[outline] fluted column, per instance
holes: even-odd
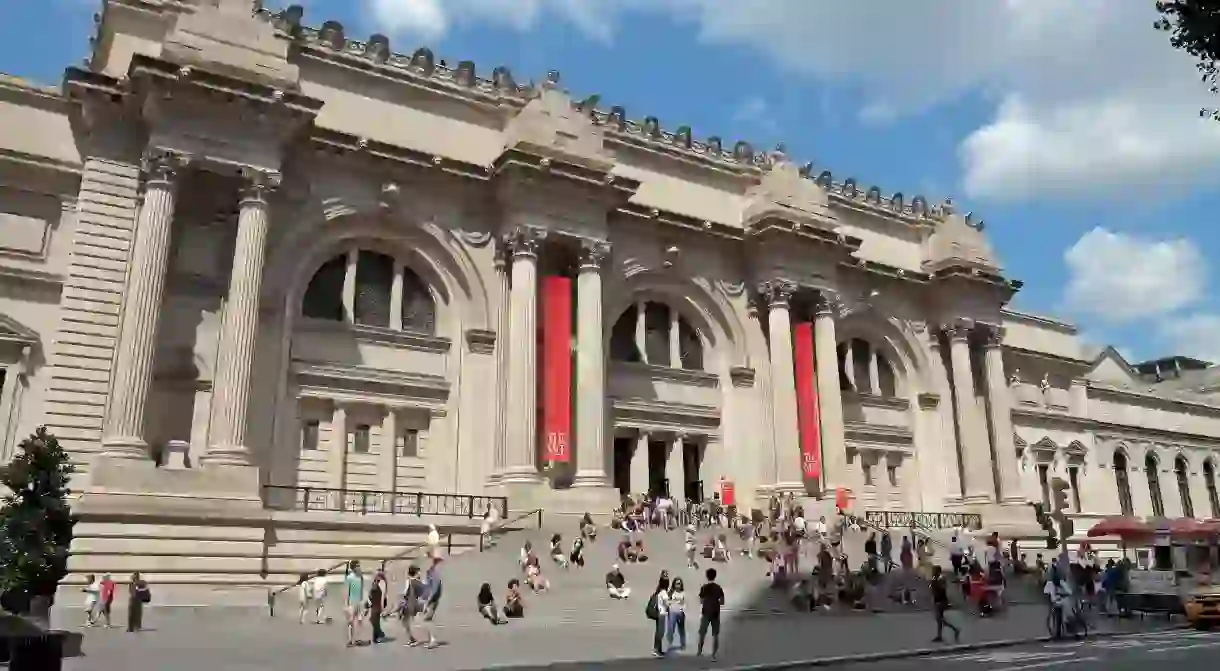
[[[1014,432],[1011,414],[1011,394],[1005,374],[1002,349],[1003,331],[1002,327],[993,327],[988,330],[985,345],[984,362],[994,453],[1000,478],[1000,493],[1003,503],[1021,503],[1024,499],[1022,492],[1014,440]]]
[[[545,231],[531,227],[521,227],[514,231],[511,238],[513,260],[511,272],[510,312],[511,353],[508,363],[507,435],[508,441],[508,460],[501,480],[506,483],[533,483],[539,480],[537,468],[537,332],[537,264],[541,243],[545,236]]]
[[[995,489],[987,438],[976,412],[977,408],[969,339],[974,324],[967,322],[958,322],[946,328],[950,344],[950,354],[954,392],[953,396],[960,440],[965,477],[964,489],[965,499],[969,502],[985,502],[993,499]]]
[[[242,190],[233,263],[220,332],[216,374],[213,387],[211,419],[209,429],[211,443],[205,459],[205,464],[246,465],[251,464],[251,453],[245,441],[253,364],[259,323],[259,307],[269,221],[268,195],[280,184],[280,173],[251,170],[244,175],[246,182]]]
[[[602,289],[602,265],[610,251],[610,243],[598,240],[585,240],[582,245],[577,284],[577,335],[576,386],[576,455],[577,469],[573,486],[603,486],[607,485],[606,472],[605,438],[607,434],[605,414],[606,394]]]
[[[777,468],[777,488],[786,491],[798,491],[804,489],[799,440],[798,408],[796,391],[790,302],[797,289],[796,283],[780,279],[765,282],[758,288],[768,302],[768,326],[772,383],[772,410]]]
[[[956,436],[953,430],[954,419],[950,401],[953,393],[939,332],[930,333],[929,344],[931,372],[934,388],[940,397],[936,406],[935,427],[935,435],[939,437],[941,446],[946,444],[950,458],[941,463],[942,468],[949,467],[944,480],[946,498],[959,499],[964,496],[964,484],[961,476],[965,471]]]
[[[327,450],[327,476],[328,486],[333,489],[346,489],[348,439],[347,411],[343,404],[336,402],[333,408]]]
[[[815,306],[814,335],[816,375],[820,409],[822,464],[822,490],[828,492],[840,487],[851,487],[851,480],[847,471],[847,457],[837,349],[836,322],[839,306],[832,296],[820,295]]]
[[[495,425],[495,453],[492,480],[499,481],[507,462],[508,441],[507,434],[508,364],[511,346],[510,327],[510,289],[509,272],[511,257],[511,245],[508,237],[499,237],[495,253],[495,264],[499,292],[497,308],[497,330],[495,348],[495,394],[496,404],[494,409]]]
[[[143,168],[146,178],[142,203],[138,216],[129,266],[130,270],[123,300],[122,321],[117,343],[103,436],[103,453],[109,457],[142,459],[150,456],[144,434],[145,414],[155,356],[157,330],[170,248],[170,236],[175,207],[178,172],[188,164],[186,156],[156,149],[145,156]]]

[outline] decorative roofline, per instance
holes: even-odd
[[[303,25],[304,9],[298,4],[277,12],[261,8],[255,16],[274,25],[283,37],[291,40],[305,57],[337,62],[373,73],[388,75],[401,81],[484,105],[521,107],[539,93],[539,86],[517,84],[508,67],[495,67],[490,78],[478,77],[474,61],[465,60],[452,67],[444,60],[437,60],[430,49],[420,48],[410,55],[392,51],[389,37],[377,33],[363,41],[349,39],[341,22],[325,21],[319,29]],[[782,146],[771,152],[758,152],[750,142],[736,141],[731,150],[725,150],[722,138],[712,136],[703,141],[695,140],[689,125],[672,131],[662,128],[657,117],[647,117],[642,121],[630,120],[622,106],[614,106],[608,111],[596,108],[601,97],[595,95],[572,103],[575,109],[588,113],[594,123],[603,126],[606,142],[654,151],[707,168],[755,179],[764,171],[771,169],[783,152]],[[814,163],[806,163],[799,172],[825,190],[833,202],[863,212],[908,224],[926,225],[946,216],[939,207],[929,206],[925,197],[916,194],[908,203],[901,191],[884,197],[879,186],[861,188],[854,177],[836,183],[829,169],[814,174]],[[559,73],[553,72],[547,77],[557,83]],[[983,223],[970,223],[981,229]]]

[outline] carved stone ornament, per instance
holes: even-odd
[[[944,331],[947,337],[951,340],[967,340],[974,328],[973,322],[966,320],[957,320],[944,326]]]
[[[385,64],[391,55],[390,43],[388,37],[382,34],[374,34],[367,41],[365,47],[364,56],[373,62],[379,64]]]
[[[241,189],[241,202],[265,202],[272,192],[279,188],[282,182],[282,176],[280,172],[247,167],[241,170],[241,175],[243,182]]]
[[[597,270],[601,268],[604,262],[611,252],[611,244],[605,240],[588,239],[582,240],[579,260],[580,268],[585,269]]]
[[[191,160],[189,155],[179,152],[157,148],[146,151],[141,162],[141,169],[146,175],[146,183],[161,183],[165,184],[173,182],[182,169],[186,168]]]
[[[459,239],[466,244],[472,247],[482,247],[488,244],[492,238],[491,232],[487,231],[461,229],[456,232]]]
[[[758,292],[763,296],[770,308],[788,308],[792,298],[798,289],[798,285],[794,281],[783,279],[778,279],[759,283]]]
[[[735,366],[730,369],[730,377],[734,387],[743,388],[748,388],[754,385],[756,374],[755,369],[741,366]]]
[[[839,297],[829,292],[820,292],[814,302],[814,311],[815,317],[836,317],[842,312],[842,303]]]
[[[983,328],[984,340],[984,346],[990,348],[1002,347],[1005,331],[1003,327],[994,325],[989,325]]]
[[[546,236],[546,231],[537,227],[527,226],[522,226],[513,230],[510,234],[509,240],[514,258],[537,258],[542,242]]]

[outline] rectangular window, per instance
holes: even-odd
[[[889,485],[894,487],[898,486],[899,474],[898,465],[887,465],[887,473]]]
[[[370,429],[369,425],[362,425],[357,425],[354,435],[353,452],[366,455],[369,451],[370,441]]]
[[[407,429],[404,431],[400,431],[396,437],[396,447],[399,455],[408,458],[416,458],[419,456],[418,451],[419,430],[415,429]]]
[[[1069,482],[1071,490],[1072,502],[1073,508],[1075,512],[1083,512],[1081,504],[1079,482],[1079,468],[1074,466],[1068,468]]]
[[[864,485],[869,486],[875,486],[873,470],[875,468],[870,464],[864,463],[862,467],[864,479]]]
[[[1043,464],[1038,464],[1037,469],[1041,493],[1042,503],[1048,511],[1050,508],[1049,468],[1049,465]]]
[[[300,444],[301,450],[318,450],[320,422],[316,420],[308,420],[303,422],[301,426]]]

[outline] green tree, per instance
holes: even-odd
[[[1200,73],[1202,81],[1214,95],[1220,92],[1220,68],[1216,65],[1220,57],[1220,0],[1158,0],[1155,6],[1161,17],[1153,24],[1157,29],[1170,33],[1170,45],[1184,51],[1197,60],[1196,66]],[[1220,121],[1220,109],[1203,108],[1199,112],[1200,116]]]
[[[9,464],[0,469],[0,483],[9,490],[0,509],[0,589],[5,609],[21,613],[29,612],[33,597],[53,599],[58,583],[65,576],[74,523],[67,498],[70,492],[68,486],[74,467],[55,437],[43,426],[20,444],[18,453]]]

